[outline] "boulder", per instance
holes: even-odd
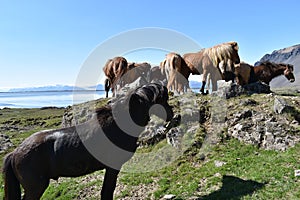
[[[177,128],[173,128],[167,133],[166,137],[167,139],[167,143],[176,148],[180,148],[181,144],[182,138],[184,134],[183,130],[179,127],[175,127]]]
[[[127,94],[127,92],[135,89],[138,87],[142,86],[146,84],[147,84],[147,80],[145,78],[141,77],[140,77],[133,82],[128,84],[127,84],[121,88],[118,88],[121,86],[117,85],[116,93],[115,91],[116,97],[118,97],[123,96]]]
[[[219,97],[228,99],[234,97],[242,95],[250,95],[256,93],[260,94],[261,93],[271,93],[270,86],[266,84],[261,82],[257,82],[242,86],[235,83],[230,82],[232,81],[227,82],[223,80],[221,80],[217,82],[218,86],[218,90],[213,92],[212,95],[215,96],[219,96]]]
[[[5,134],[0,134],[0,153],[3,153],[8,149],[13,146],[13,144],[9,138],[10,137]]]
[[[283,151],[290,147],[294,146],[296,143],[300,142],[300,135],[296,133],[298,132],[296,128],[291,127],[286,121],[285,117],[278,116],[274,116],[266,111],[262,112],[257,112],[253,110],[251,111],[247,109],[240,111],[234,115],[233,114],[229,120],[228,118],[228,132],[229,136],[236,138],[241,141],[250,144],[255,145],[261,148],[271,150],[278,150]]]
[[[274,102],[274,112],[278,114],[282,114],[283,113],[288,112],[292,109],[291,106],[289,106],[285,100],[281,98],[277,97],[275,97]]]

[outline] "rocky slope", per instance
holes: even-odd
[[[291,86],[300,87],[300,44],[296,45],[278,50],[274,50],[271,54],[267,54],[262,57],[259,61],[254,64],[257,65],[261,62],[265,61],[269,61],[277,63],[286,63],[294,65],[294,73],[296,80],[295,82],[291,84],[282,76],[275,79],[271,82],[271,86],[272,88],[281,87]]]
[[[164,123],[154,118],[149,124],[140,138],[140,146],[146,146],[155,144],[167,138],[168,143],[175,147],[180,147],[183,136],[188,133],[192,137],[196,137],[197,132],[201,129],[201,141],[210,137],[215,142],[224,137],[233,137],[243,142],[255,145],[261,148],[277,150],[285,150],[289,147],[293,146],[300,141],[300,95],[296,90],[286,91],[279,91],[279,93],[271,93],[270,89],[264,90],[260,89],[267,86],[263,84],[257,83],[250,87],[243,88],[235,84],[229,83],[225,83],[213,96],[204,96],[191,93],[175,97],[171,97],[170,102],[175,108],[175,112],[182,116],[182,125],[171,129],[168,133],[164,132]],[[64,115],[62,123],[63,127],[75,125],[91,118],[93,113],[95,102],[92,104],[83,104],[68,108]],[[200,138],[194,138],[196,144]]]

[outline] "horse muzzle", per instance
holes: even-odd
[[[291,83],[295,81],[295,79],[291,79],[289,80]]]
[[[240,64],[240,58],[237,58],[234,63],[236,65]]]

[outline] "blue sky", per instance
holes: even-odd
[[[300,17],[299,13],[300,3],[296,0],[284,0],[218,1],[188,1],[164,1],[160,0],[102,1],[14,1],[0,0],[0,64],[1,68],[0,79],[0,89],[60,84],[73,85],[84,62],[91,52],[99,45],[113,36],[129,30],[146,27],[155,27],[171,29],[186,35],[194,40],[202,47],[210,47],[220,43],[234,40],[238,42],[240,47],[239,52],[241,59],[252,64],[265,54],[277,49],[299,44],[300,32]],[[152,58],[140,53],[138,57],[131,56],[132,61],[139,61],[144,58],[151,62]],[[98,70],[103,70],[101,65]]]

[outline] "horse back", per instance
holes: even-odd
[[[195,53],[188,53],[183,55],[183,59],[185,62],[188,68],[189,68],[193,75],[198,75],[203,73],[203,67],[202,67],[204,55],[202,51]]]

